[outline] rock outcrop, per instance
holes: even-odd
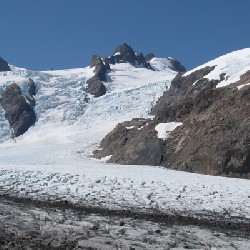
[[[36,120],[36,116],[34,111],[32,105],[26,101],[25,97],[23,96],[20,87],[16,84],[14,83],[6,87],[5,91],[1,97],[0,102],[1,105],[5,111],[5,116],[7,119],[12,129],[12,136],[15,137],[19,136],[23,134],[34,124]]]
[[[181,72],[182,73],[186,72],[186,70],[184,66],[177,60],[173,58],[169,57],[165,59],[169,60],[167,61],[169,62],[169,66],[168,67],[173,70],[177,72]],[[152,59],[155,58],[155,54],[151,53],[150,53],[145,56],[146,63],[147,61],[150,65]],[[152,68],[155,70],[153,66],[152,64]]]
[[[170,166],[175,169],[215,175],[240,176],[246,176],[250,177],[250,94],[250,86],[247,86],[239,90],[234,87],[204,90],[193,97],[193,101],[187,100],[189,104],[189,113],[179,115],[179,119],[183,121],[183,126],[179,127],[171,134],[171,138],[167,140],[166,159],[165,166]],[[185,105],[186,101],[181,101]]]
[[[94,71],[95,75],[86,82],[88,86],[87,89],[88,92],[96,97],[98,97],[106,94],[106,88],[102,81],[107,81],[106,74],[108,69],[109,70],[110,69],[109,64],[104,64],[103,61],[101,57],[96,55],[93,55],[91,60],[91,64],[90,66],[91,68],[94,67]]]
[[[28,92],[30,96],[35,96],[36,94],[36,86],[34,81],[32,81],[34,80],[30,78],[28,79],[28,83],[29,91]]]
[[[136,53],[129,44],[124,43],[116,48],[114,52],[110,57],[102,58],[97,55],[93,55],[91,59],[90,67],[95,69],[93,70],[95,75],[87,81],[87,92],[88,92],[96,97],[106,94],[106,88],[102,81],[107,81],[107,77],[106,75],[111,69],[110,65],[113,65],[119,63],[129,63],[136,67],[142,67],[153,70],[152,66],[150,64],[150,60],[156,56],[152,53],[148,54],[145,58],[142,52]],[[178,72],[186,72],[185,67],[181,63],[174,59],[169,58],[170,66],[171,69]]]
[[[173,58],[168,58],[168,59],[170,62],[171,66],[170,68],[175,71],[178,72],[186,72],[186,68],[177,60]]]
[[[194,95],[197,95],[201,91],[205,89],[210,89],[215,87],[219,82],[219,80],[214,81],[210,81],[204,77],[212,71],[215,67],[206,67],[194,72],[189,75],[185,76],[184,77],[182,73],[178,73],[171,83],[171,87],[170,87],[169,91],[164,92],[163,96],[159,98],[156,104],[153,108],[151,112],[154,115],[158,116],[161,120],[165,120],[172,121],[173,119],[169,113],[169,107],[174,107],[175,105],[177,110],[180,105],[180,110],[176,111],[180,113],[187,112],[188,109],[187,104],[185,106],[181,106],[181,101],[190,98]]]
[[[105,58],[105,62],[109,64],[124,63],[129,63],[135,66],[139,66],[151,69],[151,65],[147,62],[144,56],[141,52],[137,53],[132,49],[133,48],[125,43],[116,48],[112,56]]]
[[[11,70],[8,64],[5,60],[0,57],[0,72],[7,71],[11,71]]]
[[[97,158],[112,155],[109,162],[125,164],[141,164],[160,165],[174,169],[205,174],[250,178],[250,86],[246,85],[241,88],[237,88],[237,86],[247,84],[249,79],[249,73],[244,74],[239,81],[226,87],[220,88],[215,88],[218,83],[225,77],[222,74],[220,80],[210,80],[204,77],[215,68],[213,67],[206,67],[186,76],[180,73],[176,77],[172,82],[170,90],[166,91],[151,112],[156,117],[152,120],[144,120],[140,119],[120,124],[103,139],[100,146],[103,150],[94,151]],[[176,128],[165,140],[157,138],[156,125],[170,122],[181,122],[184,124]]]
[[[87,81],[88,87],[87,91],[91,94],[95,96],[93,97],[99,97],[106,94],[106,88],[104,84],[102,82],[98,76],[99,75],[94,75],[93,77],[88,80]]]
[[[146,61],[149,62],[151,61],[149,60],[152,60],[155,56],[155,54],[153,53],[148,53],[145,57]]]
[[[133,120],[118,124],[115,129],[108,134],[102,141],[100,146],[103,150],[96,150],[94,153],[95,157],[100,158],[104,157],[108,155],[113,155],[109,161],[110,162],[116,162],[122,164],[134,164],[138,165],[142,164],[147,165],[160,165],[163,160],[163,150],[162,143],[160,139],[156,138],[156,132],[154,129],[150,129],[153,121],[142,119],[133,119]]]
[[[107,70],[108,70],[106,65],[103,62],[102,58],[100,56],[94,55],[93,55],[91,60],[91,64],[90,66],[91,68],[94,67],[94,71],[98,76],[100,80],[101,81],[105,81],[107,80],[106,76]]]

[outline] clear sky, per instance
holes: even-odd
[[[88,66],[91,55],[96,54],[103,56],[109,56],[117,46],[125,42],[132,46],[135,51],[146,53],[153,52],[159,57],[174,57],[183,63],[187,69],[191,69],[199,65],[226,53],[243,48],[250,47],[250,0],[39,0],[0,0],[0,56],[7,60],[10,64],[35,70],[56,69],[70,68]]]

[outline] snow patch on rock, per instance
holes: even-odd
[[[244,85],[237,86],[238,90],[244,87],[245,86],[249,86],[250,84],[250,83],[246,83],[248,84],[242,84]]]
[[[167,138],[172,131],[179,126],[183,125],[182,124],[181,122],[171,122],[167,123],[159,123],[155,128],[155,129],[158,133],[158,138],[163,139],[167,139]]]

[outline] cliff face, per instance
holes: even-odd
[[[182,100],[169,106],[161,115],[161,119],[164,117],[175,120],[181,120],[183,124],[171,133],[171,137],[166,142],[165,154],[166,160],[162,165],[169,166],[175,169],[215,175],[228,175],[232,176],[249,175],[250,169],[250,90],[250,86],[246,86],[238,90],[235,86],[217,89],[213,88],[203,90],[191,97],[186,97]]]
[[[225,74],[220,74],[220,79],[214,80],[205,77],[216,68],[213,66],[207,66],[187,75],[178,74],[172,82],[170,89],[164,93],[152,110],[152,114],[155,115],[154,119],[143,120],[143,119],[134,120],[120,124],[110,133],[103,139],[100,146],[104,150],[99,150],[95,152],[95,156],[99,158],[108,155],[113,155],[108,162],[113,162],[125,164],[138,164],[161,165],[174,169],[213,175],[223,175],[237,177],[250,177],[250,88],[248,82],[250,71],[241,76],[240,80],[225,87],[219,88],[215,88],[219,83],[225,79]],[[182,126],[179,126],[164,139],[158,137],[155,128],[159,123],[167,124],[171,122],[181,122]]]
[[[16,137],[21,135],[25,133],[29,128],[31,126],[35,123],[36,119],[36,116],[32,106],[31,100],[34,101],[34,100],[31,96],[28,102],[27,102],[25,98],[22,94],[20,87],[16,84],[14,83],[8,86],[7,86],[2,96],[1,95],[0,103],[3,108],[5,111],[5,116],[7,119],[12,130],[12,137]],[[35,89],[33,80],[30,79],[29,83],[31,88],[30,87],[30,91]]]

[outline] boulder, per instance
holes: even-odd
[[[0,72],[7,71],[11,71],[11,70],[8,64],[4,59],[0,57]]]
[[[34,124],[36,120],[36,116],[31,104],[27,103],[25,98],[22,94],[20,87],[16,84],[14,83],[6,87],[5,91],[2,96],[0,102],[1,105],[5,111],[5,116],[7,119],[12,129],[12,136],[15,137],[19,136],[23,134]]]

